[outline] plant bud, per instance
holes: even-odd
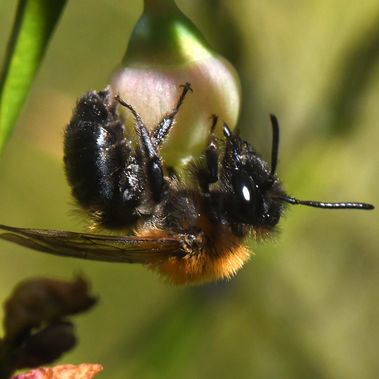
[[[134,29],[121,67],[114,72],[111,79],[111,86],[114,92],[127,101],[134,107],[150,130],[156,126],[165,114],[174,109],[181,92],[180,85],[189,82],[194,92],[188,94],[176,118],[176,122],[160,150],[166,165],[180,168],[194,157],[198,157],[204,150],[207,143],[211,124],[210,118],[212,114],[218,115],[221,122],[226,122],[232,130],[237,122],[240,105],[240,85],[238,76],[232,65],[222,57],[211,50],[199,32],[177,7],[173,0],[145,0],[143,13]],[[134,120],[128,110],[120,107],[121,116],[126,120],[127,131],[133,133]],[[215,132],[221,137],[221,123]]]

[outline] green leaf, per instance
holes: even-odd
[[[41,62],[49,40],[63,10],[66,0],[19,0],[16,16],[11,36],[8,45],[6,57],[0,78],[0,152],[2,151],[11,133],[33,80]]]

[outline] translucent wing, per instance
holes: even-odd
[[[141,263],[151,263],[161,259],[166,259],[171,256],[177,256],[182,254],[180,241],[173,237],[163,238],[147,237],[125,236],[111,236],[51,230],[22,228],[0,225],[0,239],[6,240],[38,251],[60,256],[65,256],[92,260],[112,262]]]

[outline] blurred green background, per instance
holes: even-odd
[[[197,287],[171,287],[143,267],[82,261],[37,254],[0,241],[0,298],[4,299],[21,279],[36,276],[71,278],[75,273],[84,273],[92,282],[93,290],[101,299],[94,311],[76,318],[80,345],[61,362],[98,362],[104,365],[106,378],[308,378],[377,378],[379,371],[378,349],[379,333],[379,220],[377,212],[331,211],[292,206],[280,225],[280,233],[262,245],[251,241],[255,256],[231,282]],[[242,79],[243,104],[240,122],[241,134],[269,159],[271,136],[268,113],[276,113],[281,123],[281,139],[279,173],[289,193],[305,199],[338,201],[353,200],[378,203],[379,193],[379,3],[375,0],[286,0],[253,1],[177,0],[178,5],[196,24],[213,46],[237,66]],[[124,54],[129,34],[142,8],[142,1],[83,0],[69,2],[55,33],[12,138],[0,160],[0,223],[29,227],[83,230],[85,223],[74,214],[62,163],[62,134],[78,96],[89,89],[102,88]],[[1,0],[0,5],[0,59],[4,56],[16,6],[15,0]]]

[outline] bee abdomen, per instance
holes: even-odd
[[[124,126],[117,114],[113,97],[110,89],[99,92],[90,92],[82,96],[77,105],[72,118],[65,131],[64,148],[64,161],[66,174],[74,197],[83,208],[97,215],[97,219],[103,226],[111,228],[124,227],[134,222],[137,216],[133,213],[143,188],[143,184],[140,179],[140,166],[131,153],[131,149],[125,139]]]

